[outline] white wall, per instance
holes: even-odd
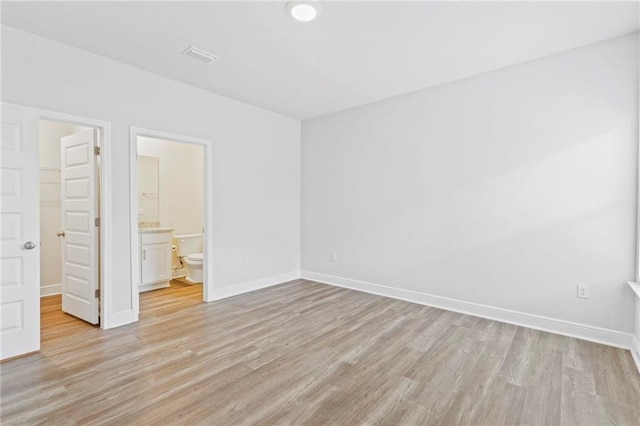
[[[2,100],[9,102],[108,121],[112,127],[112,210],[113,228],[112,313],[123,319],[132,313],[131,299],[129,201],[129,125],[212,140],[214,157],[213,172],[214,227],[212,231],[214,248],[210,265],[214,270],[216,288],[235,285],[299,270],[300,227],[300,123],[295,120],[145,72],[136,68],[15,29],[2,26]],[[250,261],[248,267],[241,264],[244,257]]]
[[[60,166],[60,138],[74,133],[72,124],[41,120],[39,127],[39,142],[40,156],[39,160],[41,169],[56,169],[57,173],[51,170],[40,170],[40,241],[41,245],[40,268],[40,277],[41,295],[55,294],[61,291],[62,272],[61,255],[61,242],[56,233],[61,231]]]
[[[304,122],[302,129],[302,270],[393,287],[626,332],[633,328],[633,298],[625,282],[634,278],[636,190],[638,127],[638,38],[635,34]],[[590,284],[591,299],[576,299],[577,283]],[[331,252],[338,252],[338,262],[331,262]]]
[[[159,158],[159,219],[161,226],[174,228],[173,235],[201,233],[204,226],[204,150],[202,146],[193,144],[179,143],[143,137],[138,137],[138,155],[154,157]]]

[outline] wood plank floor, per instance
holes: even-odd
[[[391,299],[300,280],[209,304],[202,303],[199,286],[177,287],[141,294],[141,319],[139,323],[104,331],[60,313],[59,298],[43,298],[42,352],[0,364],[1,424],[266,424],[404,424],[475,424],[480,425],[533,424],[640,424],[640,377],[628,351]]]

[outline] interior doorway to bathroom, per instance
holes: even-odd
[[[131,133],[131,200],[132,304],[136,309],[136,319],[140,314],[140,293],[155,292],[162,293],[164,301],[170,292],[188,288],[190,295],[199,290],[202,300],[207,300],[208,290],[211,283],[210,254],[211,242],[207,231],[211,229],[210,187],[211,183],[210,166],[210,143],[206,141],[144,129],[132,128]]]
[[[100,161],[101,129],[62,121],[39,119],[39,130],[40,248],[40,295],[45,304],[49,303],[71,316],[65,317],[70,322],[81,320],[94,325],[99,324],[100,296],[100,234],[99,230],[100,206]]]

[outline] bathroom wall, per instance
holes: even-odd
[[[151,224],[159,223],[159,158],[150,156],[138,155],[137,159],[138,211],[138,224],[145,223],[141,226],[148,226]]]
[[[204,216],[204,150],[202,146],[140,137],[138,141],[138,155],[143,156],[155,157],[159,159],[159,219],[161,226],[174,228],[174,235],[182,234],[201,233],[204,226],[203,220]]]

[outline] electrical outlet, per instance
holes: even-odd
[[[331,261],[333,262],[337,262],[338,260],[338,253],[336,252],[332,252],[331,255]]]
[[[578,298],[589,299],[590,297],[590,290],[589,285],[585,284],[578,284],[577,287],[577,296]]]
[[[249,264],[249,259],[246,258],[242,260],[242,265],[243,267],[247,267]]]

